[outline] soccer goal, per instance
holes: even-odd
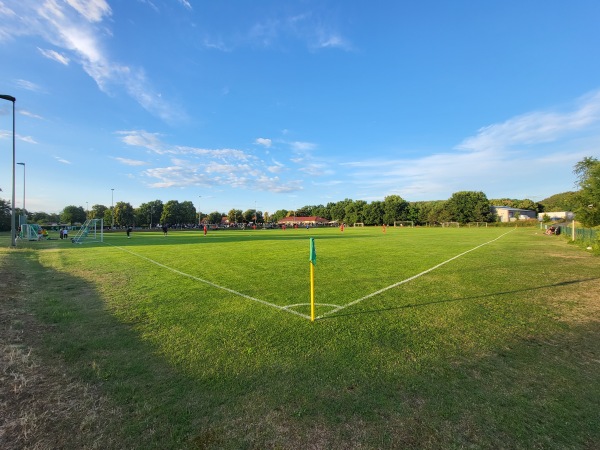
[[[394,227],[414,227],[414,222],[412,221],[394,221]]]
[[[472,222],[468,224],[468,227],[488,227],[488,223],[486,222]]]
[[[456,228],[460,227],[460,226],[459,222],[443,222],[442,225],[442,227],[451,227]]]
[[[364,227],[364,223],[360,222],[356,222],[358,223],[354,223],[353,226],[354,227]]]
[[[23,240],[33,241],[37,241],[41,239],[42,234],[41,229],[37,224],[22,224],[18,237]]]
[[[80,244],[87,240],[88,241],[98,241],[103,242],[103,219],[88,219],[78,231],[77,233],[71,240],[73,243]]]

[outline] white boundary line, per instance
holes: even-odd
[[[175,273],[241,297],[273,308],[299,316],[310,321],[310,316],[296,311],[292,308],[299,306],[306,305],[306,303],[281,306],[262,300],[258,299],[226,287],[221,286],[209,281],[186,273],[163,264],[127,249],[109,243],[105,243],[110,246],[131,254]],[[420,277],[454,260],[495,241],[514,231],[513,229],[491,240],[459,254],[420,273],[406,279],[390,285],[342,306],[331,304],[326,304],[316,303],[316,305],[333,307],[335,308],[315,318],[319,319],[334,314],[340,311],[401,285]]]
[[[342,306],[339,306],[334,309],[316,317],[318,319],[330,315],[357,304],[365,300],[378,295],[386,291],[406,283],[422,276],[464,255],[491,243],[514,231],[513,229],[489,241],[479,245],[471,249],[457,255],[420,273],[406,279],[398,282],[367,295]]]
[[[278,309],[304,318],[310,320],[310,315],[303,314],[291,309],[287,306],[281,306],[262,300],[247,295],[226,287],[221,286],[207,280],[191,275],[158,262],[147,257],[136,253],[130,250],[111,244],[107,244],[120,250],[126,252],[143,259],[151,263],[180,275],[184,276],[216,288],[258,303]]]

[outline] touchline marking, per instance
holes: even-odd
[[[420,273],[406,279],[398,282],[367,295],[342,306],[339,306],[334,309],[316,317],[316,319],[322,318],[340,311],[344,309],[357,304],[365,300],[378,295],[386,291],[406,283],[424,275],[466,254],[478,249],[495,241],[514,231],[514,228],[494,239],[479,245],[471,249],[459,254]]]
[[[258,303],[278,309],[304,318],[310,320],[310,316],[305,314],[300,313],[292,309],[290,309],[286,306],[281,306],[262,300],[247,295],[226,287],[221,286],[207,280],[191,275],[158,262],[147,257],[136,253],[130,250],[108,243],[106,244],[133,255],[165,269],[216,288]]]

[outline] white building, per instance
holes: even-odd
[[[539,221],[543,221],[545,216],[547,216],[550,220],[555,221],[573,220],[574,216],[575,216],[573,212],[569,211],[561,211],[557,212],[547,212],[539,213],[538,215],[538,219]]]
[[[492,214],[498,217],[499,222],[512,222],[518,220],[523,220],[536,219],[536,212],[532,210],[515,208],[504,206],[492,206],[491,208]]]

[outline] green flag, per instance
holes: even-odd
[[[313,265],[316,265],[316,250],[314,240],[314,238],[310,238],[310,254],[309,261],[311,261]]]

